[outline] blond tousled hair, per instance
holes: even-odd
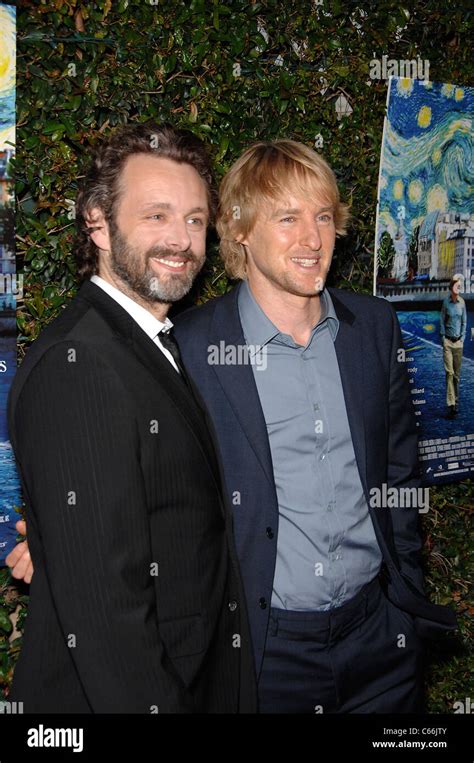
[[[326,201],[333,207],[335,228],[338,235],[345,235],[349,216],[348,206],[340,201],[336,178],[333,171],[323,158],[304,144],[290,140],[282,139],[270,142],[258,142],[247,149],[226,174],[220,186],[218,211],[216,225],[220,240],[220,251],[227,273],[231,278],[246,279],[246,247],[235,239],[239,236],[245,238],[251,231],[256,221],[259,209],[267,202],[283,201],[288,193],[306,198],[311,197]]]

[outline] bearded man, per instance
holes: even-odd
[[[206,412],[182,366],[167,314],[170,305],[188,292],[205,259],[206,230],[216,203],[207,153],[201,141],[188,132],[150,123],[121,128],[97,149],[78,196],[76,213],[79,229],[76,253],[83,284],[76,297],[31,347],[14,380],[9,401],[9,426],[25,499],[30,551],[35,570],[23,643],[9,698],[22,701],[26,713],[83,713],[252,712],[256,707],[254,674],[244,597],[232,540],[231,513],[222,493],[219,463]]]

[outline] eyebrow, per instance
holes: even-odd
[[[162,209],[169,210],[173,209],[173,205],[169,203],[161,202],[150,202],[143,204],[140,208],[141,211],[145,211],[153,209]],[[198,206],[191,209],[185,216],[198,213],[208,214],[208,210],[206,208]]]
[[[273,219],[282,215],[297,214],[301,212],[301,208],[279,208],[272,214],[271,219]],[[333,211],[334,208],[332,204],[328,206],[322,207],[317,210],[316,214],[320,214],[321,212],[328,211]]]

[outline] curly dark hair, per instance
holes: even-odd
[[[128,157],[135,154],[146,153],[191,165],[198,173],[206,184],[211,224],[214,220],[217,204],[217,194],[209,155],[204,143],[189,130],[177,129],[168,124],[159,124],[152,119],[144,123],[124,126],[117,129],[95,149],[91,162],[79,187],[76,202],[76,235],[74,245],[78,276],[83,279],[88,278],[98,271],[99,250],[89,235],[95,229],[86,223],[92,209],[96,207],[102,211],[107,222],[113,226],[117,224],[115,214],[120,194],[120,175]]]

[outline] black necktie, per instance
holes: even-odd
[[[159,332],[158,337],[161,343],[170,353],[174,360],[184,382],[190,387],[188,377],[183,365],[178,345],[170,330],[167,334],[163,331]]]

